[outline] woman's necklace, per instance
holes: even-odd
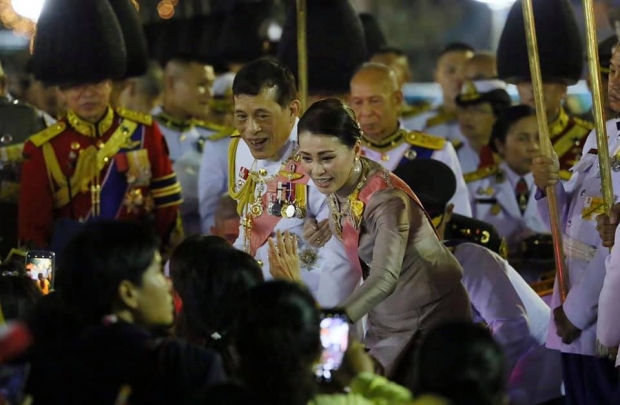
[[[360,179],[352,192],[348,196],[346,201],[341,206],[335,194],[328,194],[327,199],[338,239],[342,240],[343,220],[349,220],[353,226],[357,229],[361,220],[361,216],[363,212],[363,202],[361,212],[354,212],[359,210],[359,202],[357,199],[361,190],[366,184],[367,179],[370,167],[365,159],[361,159],[362,169],[362,173]],[[352,209],[354,206],[358,208],[357,210]]]

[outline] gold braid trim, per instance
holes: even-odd
[[[237,211],[240,216],[243,216],[246,207],[253,200],[256,184],[254,176],[249,175],[245,182],[239,191],[236,191],[236,158],[237,148],[241,138],[239,137],[233,137],[231,141],[228,152],[229,170],[228,176],[229,180],[228,188],[229,194],[233,199],[237,201]]]
[[[104,168],[106,164],[119,150],[125,146],[138,126],[138,123],[128,120],[124,120],[115,131],[101,149],[97,150],[96,146],[91,146],[83,150],[78,157],[76,169],[70,180],[73,195],[82,191],[99,173]],[[43,153],[47,169],[59,188],[54,194],[55,206],[59,208],[69,203],[70,199],[68,184],[58,162],[54,149],[50,143],[43,144]]]

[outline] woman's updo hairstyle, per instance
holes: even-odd
[[[298,124],[298,134],[306,132],[315,135],[324,135],[337,137],[341,143],[351,148],[361,139],[362,132],[352,109],[339,100],[334,98],[329,98],[318,101],[311,105],[301,118]]]

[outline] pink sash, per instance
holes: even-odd
[[[271,181],[266,183],[267,191],[263,194],[262,199],[263,214],[257,217],[252,220],[252,226],[250,238],[250,255],[255,256],[258,249],[265,244],[282,218],[268,214],[267,209],[269,202],[269,190],[275,188],[278,182],[289,182],[293,184],[302,184],[307,185],[309,180],[309,176],[304,175],[299,167],[300,165],[292,159],[286,164],[285,168],[295,164],[295,173],[304,176],[296,180],[289,180],[289,178],[279,174]],[[306,213],[309,203],[309,194],[307,189],[306,196]]]
[[[379,171],[370,177],[366,185],[359,194],[358,198],[363,202],[366,207],[374,194],[379,191],[390,188],[396,188],[405,192],[424,212],[430,222],[430,218],[418,198],[406,183],[398,177],[392,173],[387,173],[383,171]],[[342,225],[343,229],[342,236],[345,252],[351,263],[359,274],[363,275],[362,265],[358,253],[359,241],[361,230],[355,228],[349,219],[345,219]],[[389,174],[389,179],[385,179],[386,174]]]

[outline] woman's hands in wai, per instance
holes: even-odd
[[[279,279],[295,281],[301,281],[301,272],[299,260],[297,253],[298,245],[297,236],[286,230],[283,235],[282,231],[277,231],[276,237],[268,239],[269,249],[268,255],[270,266],[270,273],[275,279]]]

